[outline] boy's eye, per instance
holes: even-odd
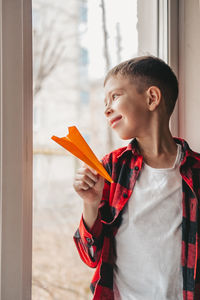
[[[112,98],[113,98],[114,101],[118,96],[117,94],[113,94]]]

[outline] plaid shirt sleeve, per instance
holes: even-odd
[[[99,261],[101,254],[103,244],[104,236],[104,231],[103,224],[101,221],[101,214],[99,210],[97,218],[90,231],[87,227],[85,223],[82,215],[79,226],[73,238],[80,256],[84,263],[86,263],[89,267],[94,268],[96,267]],[[107,202],[109,198],[110,183],[106,180],[105,180],[102,198],[99,208],[99,209],[104,206],[105,202]],[[102,164],[106,167],[104,163],[104,157],[102,160]]]

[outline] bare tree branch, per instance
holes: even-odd
[[[34,56],[35,60],[34,65],[34,97],[41,91],[45,80],[53,73],[55,69],[63,63],[68,61],[70,62],[74,61],[73,56],[73,52],[71,58],[67,53],[67,41],[71,40],[76,38],[76,33],[66,33],[65,26],[68,26],[69,22],[73,21],[78,18],[78,13],[73,13],[68,10],[64,10],[54,4],[50,3],[45,3],[38,0],[36,2],[38,6],[39,15],[43,16],[40,21],[36,20],[36,25],[34,29]],[[62,17],[62,22],[63,30],[58,29],[58,14],[60,20]],[[37,27],[37,21],[41,25]],[[79,33],[77,28],[77,38]],[[51,11],[51,14],[48,12]]]
[[[122,52],[121,40],[120,25],[118,21],[116,24],[116,38],[117,54],[117,63],[120,63],[121,61],[121,50]]]
[[[108,35],[106,23],[106,16],[105,5],[104,0],[101,0],[101,6],[100,4],[102,11],[102,25],[103,29],[104,45],[104,54],[106,65],[106,70],[107,72],[110,68],[110,62],[108,46]]]
[[[110,60],[109,56],[108,41],[108,34],[107,30],[106,17],[105,4],[104,0],[101,0],[101,4],[100,6],[102,10],[102,25],[104,41],[104,54],[106,65],[106,73],[110,68]],[[110,152],[113,148],[113,139],[112,132],[110,127],[107,127],[107,139],[106,143],[107,147],[107,151]]]

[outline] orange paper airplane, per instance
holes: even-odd
[[[68,127],[68,131],[69,131],[68,135],[65,137],[60,138],[56,136],[52,136],[51,139],[53,140],[70,152],[78,158],[97,171],[99,174],[110,182],[114,182],[94,153],[88,145],[76,127],[77,126],[71,126],[73,127]]]

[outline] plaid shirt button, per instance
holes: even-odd
[[[140,167],[136,166],[133,168],[137,171],[140,169],[138,168]]]

